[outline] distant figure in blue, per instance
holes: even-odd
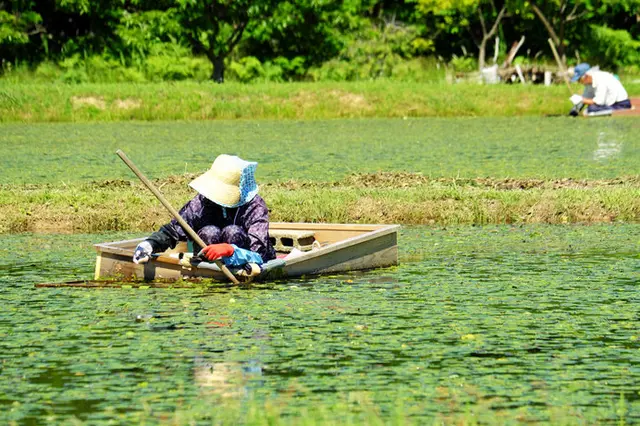
[[[577,116],[582,109],[587,106],[584,116],[611,115],[614,110],[619,109],[630,109],[632,106],[627,93],[618,78],[609,72],[601,71],[596,67],[592,67],[586,63],[580,63],[574,69],[573,82],[579,81],[586,86],[582,96],[575,94],[569,98],[574,105],[569,115]]]

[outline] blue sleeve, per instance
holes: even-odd
[[[259,265],[263,263],[262,257],[257,253],[246,249],[240,248],[233,244],[232,245],[234,248],[234,252],[232,256],[222,257],[224,264],[228,266],[242,266],[248,263],[254,263]]]

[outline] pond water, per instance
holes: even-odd
[[[376,271],[233,288],[213,284],[184,289],[106,289],[34,288],[35,283],[92,278],[94,257],[92,243],[128,238],[132,235],[0,235],[0,421],[22,424],[81,421],[96,424],[113,422],[182,423],[210,423],[225,416],[236,424],[259,416],[293,420],[314,413],[334,422],[401,419],[400,423],[446,421],[550,422],[579,423],[640,421],[640,348],[639,313],[640,225],[601,225],[587,226],[403,227],[400,242],[400,266]]]
[[[640,123],[633,119],[584,120],[567,117],[507,117],[503,118],[451,118],[288,121],[249,120],[184,122],[150,122],[15,124],[0,124],[0,158],[5,158],[0,184],[37,183],[53,183],[114,179],[136,180],[134,176],[115,154],[116,149],[122,149],[147,176],[156,178],[186,173],[200,173],[208,169],[217,153],[233,153],[250,160],[258,160],[257,178],[262,182],[296,179],[322,181],[338,180],[351,173],[370,173],[378,171],[421,173],[430,177],[455,177],[577,178],[606,179],[637,174],[640,161]]]

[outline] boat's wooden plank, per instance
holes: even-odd
[[[96,279],[96,280],[100,278],[101,268],[102,261],[102,257],[99,253],[96,257],[96,262],[94,272],[94,279]]]
[[[140,242],[144,240],[144,238],[138,238],[134,239],[126,240],[95,244],[96,248],[100,247],[121,248],[127,248],[134,247]]]
[[[323,274],[372,269],[397,265],[398,250],[397,246],[393,246],[368,255],[363,256],[350,260],[322,269],[319,273]]]
[[[269,227],[275,229],[308,230],[333,230],[354,231],[369,232],[389,226],[398,226],[396,225],[374,224],[348,224],[326,223],[315,223],[293,222],[270,222]]]
[[[126,248],[119,247],[112,245],[114,243],[109,243],[105,244],[99,244],[93,245],[98,253],[108,253],[116,255],[121,255],[123,256],[128,255],[132,255],[136,245]]]
[[[316,238],[322,245],[333,244],[347,244],[347,245],[356,243],[358,238],[374,238],[384,233],[397,232],[398,228],[399,227],[389,226],[366,232],[361,232],[345,230],[343,231],[316,231]]]
[[[397,235],[393,233],[388,233],[377,238],[364,240],[354,245],[340,245],[320,250],[294,258],[287,262],[284,271],[287,276],[294,276],[323,273],[328,271],[332,272],[354,270],[356,266],[362,269],[366,269],[397,264]],[[379,258],[372,256],[376,252],[384,252]],[[337,265],[343,265],[343,268],[338,268]]]
[[[283,223],[275,222],[270,224],[270,229],[279,230],[304,230],[313,231],[317,241],[324,245],[334,243],[349,238],[368,233],[388,227],[397,225],[383,225],[361,224],[332,224],[310,223]]]
[[[164,262],[159,262],[154,260],[143,264],[134,264],[131,259],[131,255],[119,255],[104,251],[101,255],[101,264],[98,278],[114,277],[135,278],[147,280],[162,279],[171,279],[176,280],[181,278],[181,266],[172,263]]]
[[[179,264],[177,259],[166,256],[162,256],[154,259],[146,263],[137,265],[132,262],[131,255],[121,255],[105,252],[100,255],[100,268],[96,273],[95,279],[114,277],[121,277],[127,279],[143,279],[148,281],[155,280],[174,280],[194,278],[198,277],[209,278],[216,280],[226,280],[225,276],[222,272],[199,268],[186,268]]]
[[[338,251],[346,248],[359,246],[367,241],[379,239],[387,235],[392,235],[393,237],[392,241],[394,241],[393,245],[397,244],[397,231],[400,227],[396,225],[384,228],[368,233],[347,238],[322,248],[323,249],[308,252],[292,260],[291,263],[296,263],[308,260],[309,259],[325,256],[334,251]]]
[[[126,254],[130,253],[132,256],[134,250],[140,242],[144,241],[144,237],[130,240],[95,244],[94,246],[97,252],[107,252],[115,254]],[[163,253],[167,254],[185,252],[187,249],[187,243],[183,241],[179,241],[174,249],[169,249]]]

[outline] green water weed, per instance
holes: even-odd
[[[91,424],[262,424],[291,425],[342,424],[523,424],[532,422],[557,425],[632,423],[637,419],[637,349],[635,273],[637,269],[638,225],[605,224],[589,226],[551,225],[402,227],[399,237],[399,266],[382,270],[273,283],[254,288],[102,289],[33,289],[33,283],[92,276],[94,259],[91,244],[133,237],[129,233],[58,235],[26,234],[2,235],[0,258],[3,304],[2,375],[10,380],[0,381],[0,419],[17,424],[44,422]]]
[[[326,182],[343,179],[352,174],[358,174],[360,181],[354,183],[365,187],[374,176],[377,187],[384,184],[395,186],[428,178],[456,179],[449,187],[475,179],[479,185],[482,178],[504,179],[503,186],[511,184],[514,190],[536,187],[535,179],[552,179],[565,180],[552,185],[568,184],[581,179],[609,179],[636,175],[640,155],[637,147],[637,122],[632,119],[582,120],[517,117],[513,118],[490,118],[371,119],[312,121],[268,121],[252,120],[189,122],[50,124],[3,124],[0,133],[0,157],[4,158],[1,184],[63,183],[114,180],[131,181],[132,174],[113,153],[120,148],[151,178],[164,178],[186,172],[199,173],[207,170],[218,153],[232,153],[259,162],[257,177],[261,185],[288,180]]]

